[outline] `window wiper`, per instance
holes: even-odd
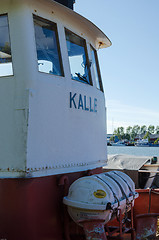
[[[81,75],[80,73],[75,73],[79,78],[81,80],[89,84],[89,83],[86,77]]]

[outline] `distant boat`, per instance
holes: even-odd
[[[134,146],[134,142],[128,142],[124,145],[129,146]]]
[[[115,143],[111,143],[112,146],[125,146],[125,143],[123,141],[119,141]]]
[[[149,147],[149,144],[148,139],[139,139],[139,141],[138,139],[135,145],[135,146],[142,147]]]

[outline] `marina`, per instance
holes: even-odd
[[[0,123],[0,217],[0,240],[94,240],[129,239],[133,240],[149,238],[157,240],[159,211],[158,202],[159,191],[158,186],[158,148],[144,148],[124,146],[120,143],[114,146],[107,146],[105,139],[106,128],[106,108],[105,97],[98,59],[98,51],[111,46],[111,40],[94,23],[74,11],[75,0],[0,0]],[[111,158],[111,154],[118,155]],[[125,155],[118,156],[123,152]]]
[[[143,148],[132,146],[121,146],[123,147],[115,146],[107,146],[108,154],[124,154],[138,156],[158,156],[159,158],[159,148],[157,147],[141,147]]]

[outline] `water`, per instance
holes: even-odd
[[[129,155],[144,156],[155,156],[159,157],[159,147],[143,147],[127,146],[107,146],[108,154],[125,154]]]

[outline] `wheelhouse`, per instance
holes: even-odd
[[[2,0],[0,12],[0,102],[4,104],[0,108],[0,113],[1,117],[0,122],[1,129],[0,140],[1,153],[0,158],[0,175],[5,177],[32,176],[42,176],[75,171],[87,170],[91,168],[103,166],[106,160],[106,151],[105,134],[106,130],[105,107],[105,103],[102,83],[97,54],[97,50],[101,48],[110,46],[111,42],[102,31],[98,29],[95,25],[70,9],[56,2],[49,0],[21,0],[23,1],[15,0],[11,2],[8,0]]]

